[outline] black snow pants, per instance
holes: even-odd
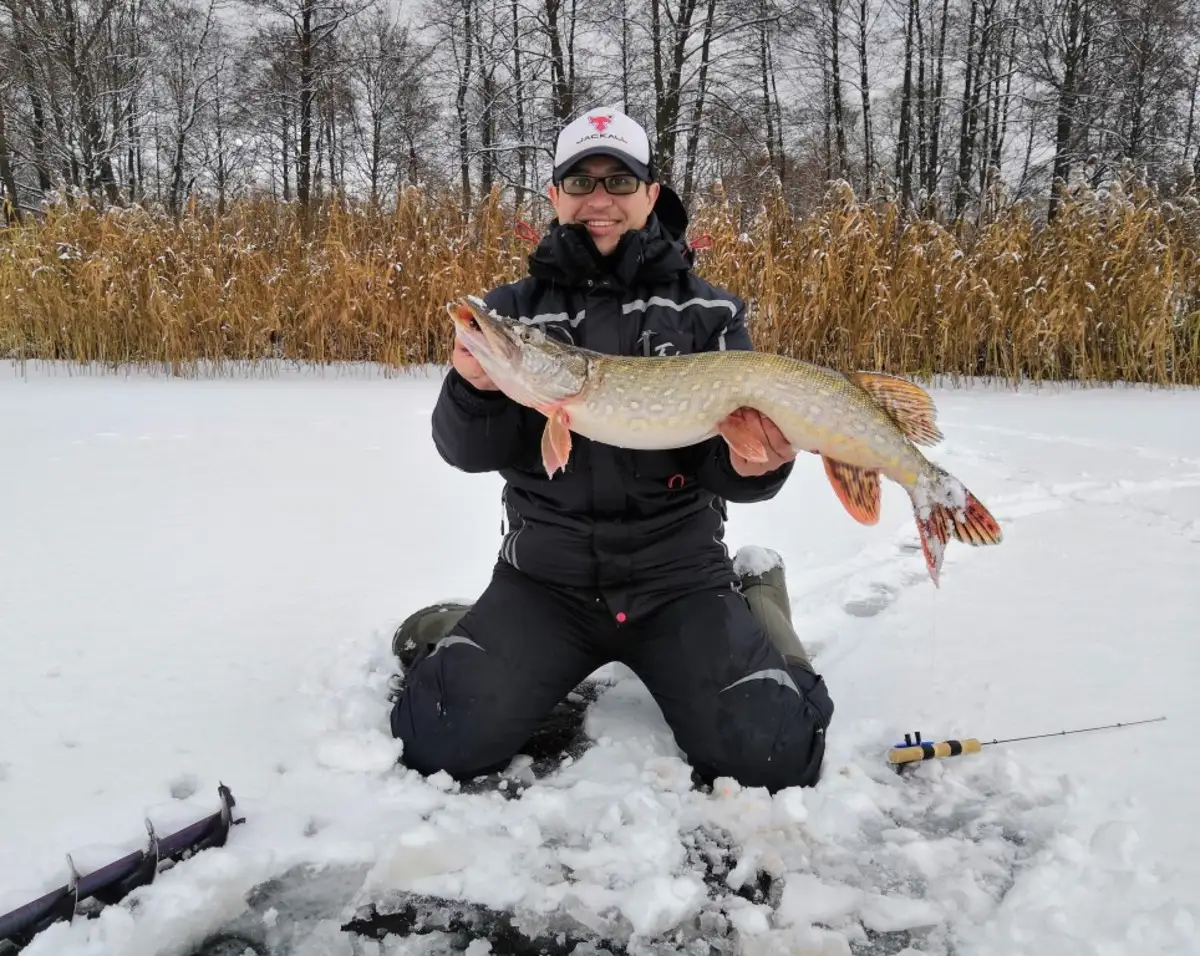
[[[402,763],[424,775],[443,770],[460,781],[503,769],[559,701],[598,667],[616,660],[628,666],[650,690],[687,761],[705,783],[721,775],[774,791],[791,786],[812,786],[818,781],[833,704],[821,677],[783,659],[754,618],[746,600],[733,588],[685,592],[642,619],[617,624],[597,593],[546,585],[499,561],[487,588],[449,635],[412,667],[391,717],[392,733],[403,741]]]

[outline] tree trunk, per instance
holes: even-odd
[[[562,40],[559,18],[562,0],[545,0],[546,26],[550,46],[551,62],[552,110],[556,125],[561,126],[569,120],[573,111],[572,93],[569,80],[570,69],[567,63],[567,56]]]
[[[370,201],[372,208],[378,209],[380,205],[380,184],[382,165],[382,115],[378,113],[372,117],[369,166],[370,192]]]
[[[495,150],[497,139],[495,65],[495,58],[491,55],[493,51],[484,45],[483,30],[484,15],[480,14],[475,18],[476,48],[478,56],[480,83],[481,113],[479,125],[481,152],[481,194],[489,195],[496,181],[497,163]],[[488,20],[494,22],[494,10]]]
[[[181,123],[177,128],[172,151],[171,172],[171,184],[168,199],[168,208],[173,215],[178,216],[182,208],[183,190],[185,144],[186,136]]]
[[[512,0],[511,7],[513,43],[512,47],[514,86],[514,98],[516,110],[519,177],[520,188],[517,192],[516,202],[519,211],[523,202],[525,191],[531,186],[531,158],[529,154],[527,124],[525,114],[525,95],[522,74],[521,37],[518,0]]]
[[[622,97],[622,111],[628,113],[630,106],[630,100],[629,79],[632,67],[630,50],[631,40],[629,29],[629,19],[628,0],[620,0],[621,29]]]
[[[285,91],[281,96],[281,152],[282,160],[281,164],[283,195],[284,202],[291,202],[290,153],[291,148],[290,127],[290,113],[288,99]]]
[[[1146,90],[1148,77],[1151,42],[1151,17],[1143,15],[1139,28],[1140,34],[1130,97],[1132,104],[1129,135],[1125,153],[1128,157],[1136,161],[1141,159],[1143,150],[1146,124],[1145,116],[1148,98]]]
[[[662,51],[667,41],[661,28],[659,8],[660,0],[652,0],[653,43],[656,75],[655,131],[660,175],[668,185],[674,181],[676,151],[682,100],[682,77],[688,44],[693,28],[693,18],[698,0],[680,0],[673,22],[673,35],[670,39],[670,50],[666,76],[662,75],[663,58]]]
[[[456,111],[458,123],[460,178],[461,199],[464,211],[471,207],[470,152],[470,121],[466,107],[466,102],[471,80],[473,47],[472,6],[473,0],[463,0],[464,26],[463,36],[466,46],[462,70],[458,78],[456,97]]]
[[[828,180],[834,177],[834,162],[833,155],[834,151],[832,125],[832,112],[829,71],[822,68],[821,72],[822,92],[823,148],[823,157],[824,178]]]
[[[301,35],[299,39],[300,73],[299,151],[297,158],[297,198],[303,207],[309,204],[311,191],[313,114],[316,94],[315,89],[314,12],[314,0],[301,0]]]
[[[940,134],[942,126],[944,85],[945,81],[945,52],[947,31],[949,16],[949,0],[943,0],[940,19],[937,25],[933,68],[934,78],[929,126],[929,150],[930,158],[923,170],[923,184],[927,193],[932,199],[938,191],[939,175],[941,164],[941,147]]]
[[[863,123],[864,159],[864,197],[869,200],[872,195],[875,172],[875,165],[869,77],[867,55],[867,22],[869,11],[869,0],[859,0],[859,19],[858,44],[860,83]]]
[[[1048,209],[1048,219],[1053,220],[1059,211],[1063,197],[1060,191],[1068,188],[1072,166],[1074,139],[1074,123],[1084,77],[1090,40],[1090,13],[1087,6],[1089,0],[1069,0],[1066,10],[1066,22],[1062,24],[1062,32],[1065,38],[1063,79],[1060,88],[1056,119],[1055,152],[1053,166],[1053,179]]]
[[[39,190],[44,194],[53,188],[48,151],[49,145],[45,101],[38,83],[34,67],[35,63],[34,55],[27,38],[27,30],[21,2],[9,4],[13,22],[13,45],[22,64],[26,91],[30,105],[31,123],[30,131],[31,158],[36,172]]]
[[[912,181],[913,159],[912,151],[913,81],[913,41],[915,29],[915,21],[919,0],[908,0],[907,15],[904,38],[904,62],[898,136],[896,154],[896,178],[899,184],[901,209],[908,210],[912,201]]]
[[[918,171],[918,182],[925,193],[924,214],[931,215],[935,202],[934,191],[924,186],[930,178],[936,180],[938,157],[932,150],[929,132],[931,121],[930,112],[936,104],[930,103],[930,92],[927,76],[927,48],[924,23],[919,3],[915,18],[917,63],[917,75],[915,89],[915,147]]]
[[[686,148],[685,171],[682,201],[686,205],[690,203],[694,188],[697,159],[703,119],[703,114],[708,84],[711,45],[716,9],[716,0],[708,0],[701,51],[701,62],[698,80],[698,86]]]
[[[840,41],[841,37],[840,18],[842,0],[828,0],[830,19],[829,30],[831,75],[830,81],[837,165],[835,176],[840,178],[847,174],[848,166],[847,145],[840,73]]]
[[[227,182],[228,175],[225,158],[224,126],[221,108],[221,88],[218,80],[214,98],[214,129],[216,141],[216,151],[217,165],[215,173],[218,201],[217,212],[219,216],[223,216],[225,211]]]
[[[964,71],[963,105],[960,117],[960,129],[958,159],[956,175],[953,207],[955,216],[960,215],[967,198],[967,185],[970,177],[971,159],[970,131],[974,110],[979,98],[975,88],[978,81],[976,74],[976,36],[980,0],[970,0],[970,12]]]
[[[1197,90],[1200,85],[1200,55],[1197,55],[1190,85],[1188,116],[1183,152],[1185,161],[1189,155],[1194,135]]]
[[[7,201],[2,204],[5,212],[5,221],[10,224],[14,222],[20,223],[22,219],[16,183],[11,160],[11,156],[6,129],[6,121],[3,98],[0,96],[0,185],[7,197]]]
[[[778,169],[778,158],[775,152],[775,140],[774,119],[772,107],[770,79],[769,46],[766,18],[766,5],[764,0],[760,4],[760,16],[763,20],[759,25],[759,61],[761,80],[762,105],[768,161],[772,169]]]

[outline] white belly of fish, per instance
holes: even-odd
[[[708,394],[704,401],[666,400],[653,396],[624,398],[597,393],[582,403],[568,405],[569,427],[571,431],[597,442],[635,450],[660,450],[684,447],[699,443],[716,435],[715,425],[738,406],[731,400]]]

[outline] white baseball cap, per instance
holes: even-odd
[[[619,159],[635,176],[644,181],[652,181],[651,156],[648,137],[642,126],[621,111],[610,107],[600,107],[588,111],[567,125],[558,136],[554,161],[553,180],[558,183],[578,161],[591,156],[606,155]]]

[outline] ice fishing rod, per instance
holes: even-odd
[[[889,763],[899,770],[905,765],[931,759],[951,757],[971,753],[979,753],[986,746],[1127,727],[1167,720],[1165,716],[1155,718],[1027,736],[981,741],[975,737],[962,740],[922,741],[920,732],[915,732],[915,736],[906,733],[903,745],[898,743],[889,750],[887,755]]]

